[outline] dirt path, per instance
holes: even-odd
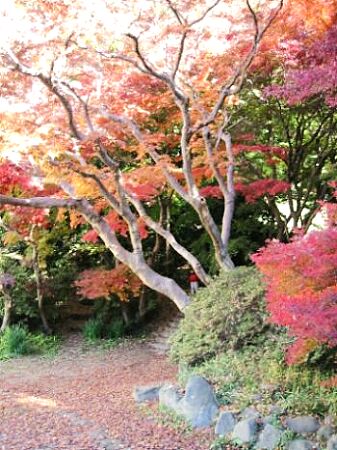
[[[132,394],[135,386],[175,380],[176,367],[170,364],[164,356],[154,353],[145,342],[127,343],[111,350],[92,349],[84,351],[80,336],[71,336],[55,359],[33,358],[24,358],[0,363],[0,450],[143,450],[205,450],[209,448],[210,430],[205,430],[197,434],[183,433],[158,423],[154,418],[143,413],[133,400]]]

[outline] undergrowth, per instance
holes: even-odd
[[[59,345],[59,338],[55,336],[46,336],[42,334],[31,334],[26,328],[19,325],[14,325],[9,327],[8,327],[0,337],[0,360],[4,360],[30,354],[41,354],[52,357],[57,353]]]

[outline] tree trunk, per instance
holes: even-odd
[[[124,302],[121,302],[121,311],[123,320],[125,325],[128,326],[130,323],[128,307],[128,304]]]
[[[145,286],[143,286],[139,300],[138,307],[138,318],[141,322],[144,317],[146,313],[146,290]]]
[[[38,304],[38,308],[44,332],[49,335],[53,332],[50,327],[45,313],[44,306],[44,298],[42,292],[42,280],[40,268],[39,263],[39,256],[37,244],[32,237],[31,240],[33,252],[33,267],[36,285],[36,296]],[[32,232],[31,235],[32,236]]]
[[[13,309],[13,302],[11,297],[8,292],[6,292],[4,288],[3,290],[4,306],[4,314],[1,327],[0,329],[0,333],[3,333],[10,324],[11,320],[11,317]]]
[[[190,298],[186,293],[173,279],[163,276],[156,272],[147,264],[142,255],[127,250],[122,246],[106,221],[95,212],[88,201],[82,199],[77,208],[88,222],[96,231],[105,244],[117,259],[130,268],[140,279],[144,284],[155,291],[160,293],[172,300],[181,312],[187,306],[190,302]]]

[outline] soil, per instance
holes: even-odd
[[[150,450],[205,450],[209,448],[212,437],[212,430],[206,429],[196,432],[181,430],[172,423],[160,424],[150,407],[145,410],[134,402],[133,393],[135,387],[166,382],[176,382],[177,367],[169,363],[166,357],[154,351],[146,342],[128,341],[110,350],[85,346],[80,335],[74,334],[66,339],[56,358],[28,357],[0,362],[0,450],[7,450]],[[152,404],[152,410],[156,412],[156,407]]]

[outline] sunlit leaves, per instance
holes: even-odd
[[[115,268],[110,270],[100,269],[92,269],[84,271],[75,283],[76,286],[80,295],[90,299],[107,298],[114,294],[118,297],[120,301],[127,301],[134,297],[137,297],[140,293],[142,284],[138,277],[131,272],[125,265],[119,265]]]

